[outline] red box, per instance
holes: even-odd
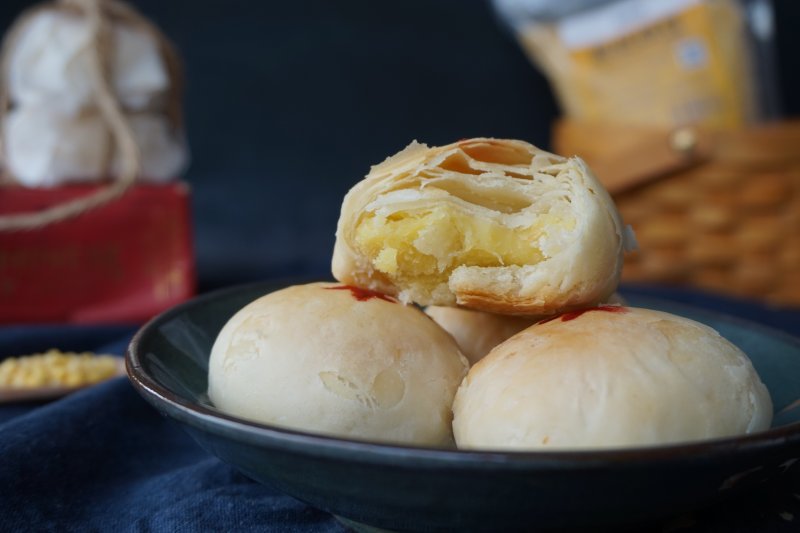
[[[141,322],[193,295],[195,284],[194,260],[192,248],[189,189],[183,182],[169,185],[135,185],[119,199],[70,219],[48,225],[36,230],[0,231],[0,322],[29,322],[108,323]],[[45,189],[29,189],[18,187],[0,187],[0,214],[33,212],[90,194],[101,185],[76,185]]]

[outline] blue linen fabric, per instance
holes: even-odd
[[[176,423],[160,415],[140,398],[125,378],[118,378],[53,402],[0,406],[0,486],[4,489],[0,498],[0,532],[35,531],[226,531],[339,532],[347,530],[330,515],[312,508],[272,488],[254,482],[201,449]],[[778,481],[698,513],[674,518],[662,524],[643,526],[642,531],[731,532],[796,531],[800,522],[800,472],[793,467]],[[0,327],[0,358],[18,353],[42,350],[55,346],[67,350],[93,350],[99,352],[122,354],[133,331],[132,327],[99,328],[55,327]],[[676,299],[784,327],[789,333],[800,334],[800,312],[781,312],[746,303],[672,291],[636,289],[640,293]]]
[[[158,414],[137,395],[126,378],[117,378],[51,403],[0,406],[0,488],[0,531],[147,531],[184,532],[188,531],[339,532],[346,529],[331,517],[271,488],[256,483],[202,450],[178,425]],[[95,337],[101,341],[76,347],[71,339],[91,340],[91,328],[52,328],[0,328],[0,358],[23,346],[39,349],[72,344],[68,349],[92,349],[99,352],[122,354],[132,331],[123,334],[114,344],[102,345],[114,328],[96,328]]]

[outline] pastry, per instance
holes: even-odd
[[[493,348],[514,335],[546,317],[531,317],[504,315],[448,306],[429,306],[424,311],[430,316],[456,340],[462,352],[473,365],[490,352]],[[615,303],[624,304],[624,300],[619,293],[614,293],[607,299],[607,303]]]
[[[659,311],[609,305],[564,314],[526,329],[495,348],[469,371],[454,400],[454,432],[458,448],[522,450],[587,449],[658,445],[746,434],[768,429],[773,416],[770,395],[745,354],[711,328],[688,319]]]
[[[496,346],[512,336],[535,323],[539,319],[528,317],[503,315],[455,307],[441,306],[429,306],[424,311],[444,329],[453,336],[462,352],[466,357],[471,365],[475,364]]]
[[[467,370],[467,362],[450,336],[417,308],[404,305],[386,295],[333,283],[315,283],[286,288],[259,298],[236,313],[221,330],[213,346],[209,364],[209,397],[216,407],[235,416],[267,424],[322,434],[374,441],[435,446],[452,445],[452,399]]]
[[[505,314],[547,315],[604,301],[617,287],[621,269],[625,232],[613,201],[580,158],[564,158],[541,150],[523,141],[477,138],[433,148],[414,142],[401,152],[372,168],[368,176],[349,191],[342,205],[332,263],[333,276],[345,283],[397,296],[401,301],[427,305],[452,305]]]

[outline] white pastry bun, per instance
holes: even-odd
[[[773,416],[770,395],[745,354],[711,328],[691,320],[664,312],[619,306],[601,306],[589,311],[573,311],[526,329],[495,348],[471,369],[455,396],[453,429],[459,449],[523,450],[594,449],[661,445],[745,434],[768,429]]]
[[[547,317],[531,317],[497,314],[456,307],[438,306],[428,306],[424,311],[444,329],[453,336],[462,352],[472,366],[485,356],[495,347],[519,332]],[[623,298],[616,292],[608,298],[608,303],[624,304]]]
[[[604,301],[617,288],[622,264],[625,231],[611,197],[580,158],[562,158],[519,140],[476,138],[434,148],[415,142],[377,166],[345,195],[338,224],[332,264],[333,276],[342,282],[394,295],[403,301],[427,305],[459,306],[503,314],[547,315]]]
[[[217,408],[232,415],[266,424],[355,439],[418,445],[452,446],[452,399],[467,370],[467,363],[453,339],[420,310],[383,295],[334,283],[314,283],[289,287],[263,296],[238,311],[222,328],[212,348],[209,365],[209,397]]]
[[[453,336],[461,351],[466,357],[472,366],[490,352],[494,347],[538,321],[541,317],[537,318],[496,314],[455,307],[439,306],[429,306],[424,311],[445,330]]]

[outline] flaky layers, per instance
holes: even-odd
[[[366,178],[352,188],[343,201],[332,265],[334,277],[343,282],[383,292],[423,305],[453,305],[508,314],[543,315],[604,301],[617,287],[622,263],[623,227],[612,200],[580,158],[562,158],[521,141],[479,138],[433,148],[414,142],[404,150],[371,169]]]

